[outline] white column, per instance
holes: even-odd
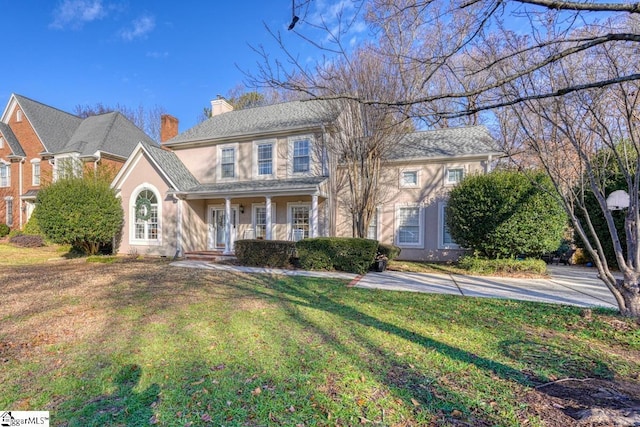
[[[272,213],[271,202],[271,197],[269,196],[265,196],[265,220],[266,224],[265,239],[268,240],[272,240],[272,218],[271,211]]]
[[[318,197],[315,193],[312,197],[312,200],[310,218],[310,237],[318,237]]]
[[[231,200],[228,196],[225,200],[225,247],[224,254],[230,254],[231,252]]]
[[[183,204],[183,200],[177,198],[176,221],[177,226],[176,235],[176,254],[179,258],[183,255],[183,245],[182,230],[183,226],[182,224]]]

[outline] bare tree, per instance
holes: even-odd
[[[103,114],[116,111],[122,114],[155,141],[160,142],[160,134],[161,116],[167,112],[163,107],[156,105],[149,109],[145,109],[141,104],[136,108],[132,108],[118,103],[114,106],[108,106],[101,103],[97,103],[94,105],[77,105],[73,112],[78,116],[84,118],[95,115]]]

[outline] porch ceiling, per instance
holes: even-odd
[[[323,188],[328,179],[327,177],[304,177],[304,178],[242,181],[205,184],[201,184],[186,191],[175,192],[176,196],[188,200],[233,197],[255,197],[276,196],[299,195],[311,195],[316,194],[325,198]]]

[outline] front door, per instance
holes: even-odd
[[[209,250],[225,250],[226,232],[226,216],[224,207],[210,207],[209,212]],[[237,221],[237,209],[233,206],[231,209],[231,229],[230,250],[233,250],[236,235]]]

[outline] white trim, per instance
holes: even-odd
[[[396,204],[395,207],[394,230],[394,241],[397,246],[403,248],[424,248],[425,222],[425,217],[424,208],[421,204],[415,203],[406,203],[404,204]],[[418,243],[401,243],[399,240],[399,228],[400,210],[407,208],[418,208]]]
[[[1,134],[0,136],[0,149],[4,148],[5,143],[3,142],[5,141],[3,136]]]
[[[145,147],[141,141],[138,144],[124,164],[112,182],[111,186],[117,190],[121,190],[123,184],[129,177],[131,173],[135,170],[138,163],[143,157],[158,171],[160,176],[169,183],[169,187],[178,188],[178,187],[170,178],[163,169],[153,158]]]
[[[462,176],[461,181],[467,175],[467,165],[445,165],[444,168],[444,185],[447,186],[453,186],[457,185],[460,181],[457,181],[453,182],[449,181],[449,171],[456,170],[462,170]]]
[[[149,183],[145,182],[137,186],[132,192],[129,199],[128,211],[129,215],[129,244],[132,246],[138,246],[142,245],[147,246],[160,246],[162,243],[162,228],[163,224],[162,209],[163,200],[161,194],[155,186]],[[145,190],[153,192],[157,199],[157,213],[158,219],[157,228],[157,239],[137,239],[135,234],[136,230],[135,206],[138,195]]]
[[[41,166],[41,160],[37,158],[33,158],[30,162],[32,166],[31,172],[32,180],[32,186],[40,186],[41,184],[41,171],[42,173]],[[36,163],[38,166],[38,179],[36,183],[36,175],[34,174],[34,170]]]
[[[315,145],[315,141],[313,135],[309,134],[310,135],[301,135],[289,137],[287,142],[288,160],[287,175],[291,177],[296,176],[312,176],[315,163],[314,149]],[[304,140],[308,141],[309,145],[309,164],[308,171],[300,172],[294,172],[294,164],[293,166],[294,158],[294,150],[295,142],[304,141]]]
[[[292,208],[297,207],[307,207],[309,210],[309,237],[311,234],[311,202],[288,202],[287,205],[287,235],[286,240],[293,240],[292,217],[291,212],[292,214]]]
[[[12,196],[6,196],[8,197],[4,197],[5,205],[5,224],[11,227],[14,223],[15,219],[13,216],[14,204],[13,205],[14,199]],[[11,209],[9,209],[9,204],[11,205]],[[9,220],[11,216],[11,221],[9,221]]]
[[[453,243],[445,243],[444,240],[445,215],[445,211],[447,204],[446,202],[439,202],[438,205],[438,249],[461,249],[460,245]]]
[[[239,163],[238,158],[239,156],[238,143],[229,143],[216,146],[217,148],[216,176],[219,181],[227,182],[228,181],[237,181],[239,177],[238,176],[238,165]],[[222,151],[228,149],[234,149],[234,173],[233,177],[222,177]]]
[[[253,178],[261,180],[262,179],[272,179],[276,177],[277,165],[276,161],[277,157],[277,139],[265,139],[263,140],[257,140],[253,141],[252,169]],[[271,174],[259,174],[258,155],[258,147],[262,145],[271,145],[272,149],[271,165],[272,169]]]
[[[402,169],[404,170],[400,170],[399,183],[399,187],[402,188],[420,188],[421,174],[419,169]],[[416,182],[414,183],[405,183],[404,180],[404,174],[406,173],[414,173],[416,178]]]
[[[377,206],[375,210],[375,218],[374,216],[376,231],[376,235],[373,239],[380,241],[381,222],[382,206]],[[369,227],[367,227],[367,238],[369,238]]]
[[[2,181],[0,179],[0,188],[7,188],[11,187],[11,163],[6,161],[2,159],[0,159],[0,166],[2,166],[6,171],[6,185],[2,185]]]
[[[251,223],[254,234],[253,238],[257,238],[257,230],[256,219],[257,215],[256,214],[257,208],[266,208],[266,203],[252,203],[251,208]],[[276,203],[272,202],[271,205],[271,236],[273,236],[275,229],[276,207]],[[264,239],[266,240],[268,235],[265,229],[265,234]]]

